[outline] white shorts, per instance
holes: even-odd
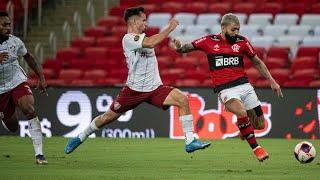
[[[235,98],[236,99],[240,100],[244,105],[245,109],[248,110],[252,109],[260,105],[261,105],[261,103],[258,98],[253,88],[250,83],[245,83],[231,88],[225,89],[219,92],[218,96],[220,101],[224,104],[231,99]]]

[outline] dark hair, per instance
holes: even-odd
[[[0,11],[0,17],[9,17],[8,13],[4,11]]]
[[[136,15],[140,15],[140,13],[144,13],[144,8],[142,7],[133,7],[126,9],[124,15],[124,19],[126,23],[130,17]]]

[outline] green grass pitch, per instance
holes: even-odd
[[[77,180],[82,179],[92,180],[99,179],[133,179],[137,180],[146,179],[190,179],[194,180],[203,179],[260,179],[294,179],[313,180],[320,179],[320,158],[316,157],[314,161],[309,164],[301,164],[294,158],[293,151],[294,147],[301,140],[265,139],[258,139],[261,145],[267,149],[270,155],[269,159],[262,163],[257,161],[246,143],[238,139],[216,140],[212,141],[212,145],[207,149],[190,154],[185,153],[183,140],[172,140],[164,138],[148,139],[109,139],[97,138],[88,140],[72,153],[68,155],[64,154],[63,149],[68,139],[59,137],[46,138],[44,142],[44,151],[49,162],[47,166],[39,166],[35,164],[30,138],[23,138],[10,136],[0,136],[0,180],[28,179],[33,180],[39,179],[44,180],[55,179],[73,179]],[[311,141],[313,144],[320,154],[320,140],[315,140]]]

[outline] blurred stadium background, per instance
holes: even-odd
[[[212,90],[206,56],[199,51],[181,55],[167,47],[171,38],[177,37],[186,43],[207,34],[219,33],[220,28],[219,21],[223,14],[230,12],[235,13],[239,18],[241,23],[240,34],[246,36],[252,43],[259,56],[265,63],[273,76],[283,88],[285,99],[279,99],[270,91],[268,82],[255,70],[249,60],[245,59],[245,70],[252,84],[256,87],[258,95],[263,103],[263,109],[268,126],[264,130],[257,132],[259,137],[280,138],[301,138],[312,139],[316,149],[319,149],[320,105],[320,79],[319,64],[320,42],[320,0],[168,0],[164,1],[154,0],[0,0],[0,10],[8,11],[13,20],[13,32],[24,41],[28,50],[33,53],[41,64],[48,84],[49,97],[42,96],[35,90],[36,106],[42,125],[43,132],[46,137],[58,136],[73,137],[89,124],[92,118],[106,110],[119,90],[125,83],[127,70],[122,50],[121,40],[127,29],[122,17],[125,8],[133,6],[143,6],[148,16],[149,29],[145,33],[150,36],[160,31],[170,18],[174,17],[180,22],[179,26],[156,50],[161,76],[164,84],[178,87],[188,93],[196,123],[196,130],[200,138],[211,139],[223,139],[237,136],[238,132],[232,120],[234,115],[222,111],[222,107]],[[166,137],[181,139],[181,129],[178,122],[175,108],[163,112],[147,105],[143,105],[138,108],[123,115],[120,120],[96,133],[95,137],[114,137],[145,138]],[[26,119],[20,114],[20,131],[14,134],[24,137],[28,135]],[[37,81],[35,74],[28,69],[25,62],[21,60],[21,64],[29,75],[29,82],[34,88]],[[5,131],[0,125],[0,135],[13,135]],[[315,165],[304,174],[315,172]],[[239,174],[244,173],[231,170],[231,173]],[[278,164],[275,168],[284,168]],[[272,152],[277,153],[277,146]],[[287,176],[292,179],[296,176]],[[5,142],[5,137],[0,140]]]

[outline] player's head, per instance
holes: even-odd
[[[228,13],[223,16],[221,20],[221,29],[222,33],[229,42],[233,44],[236,42],[236,35],[239,33],[240,27],[239,19],[234,14],[230,13]]]
[[[0,37],[1,39],[6,38],[8,38],[11,30],[11,23],[7,12],[1,11],[0,12]]]
[[[142,7],[134,7],[126,9],[124,15],[124,19],[128,26],[132,27],[138,30],[140,34],[141,33],[144,32],[144,31],[147,27],[147,22],[146,15],[144,12],[144,8]]]

